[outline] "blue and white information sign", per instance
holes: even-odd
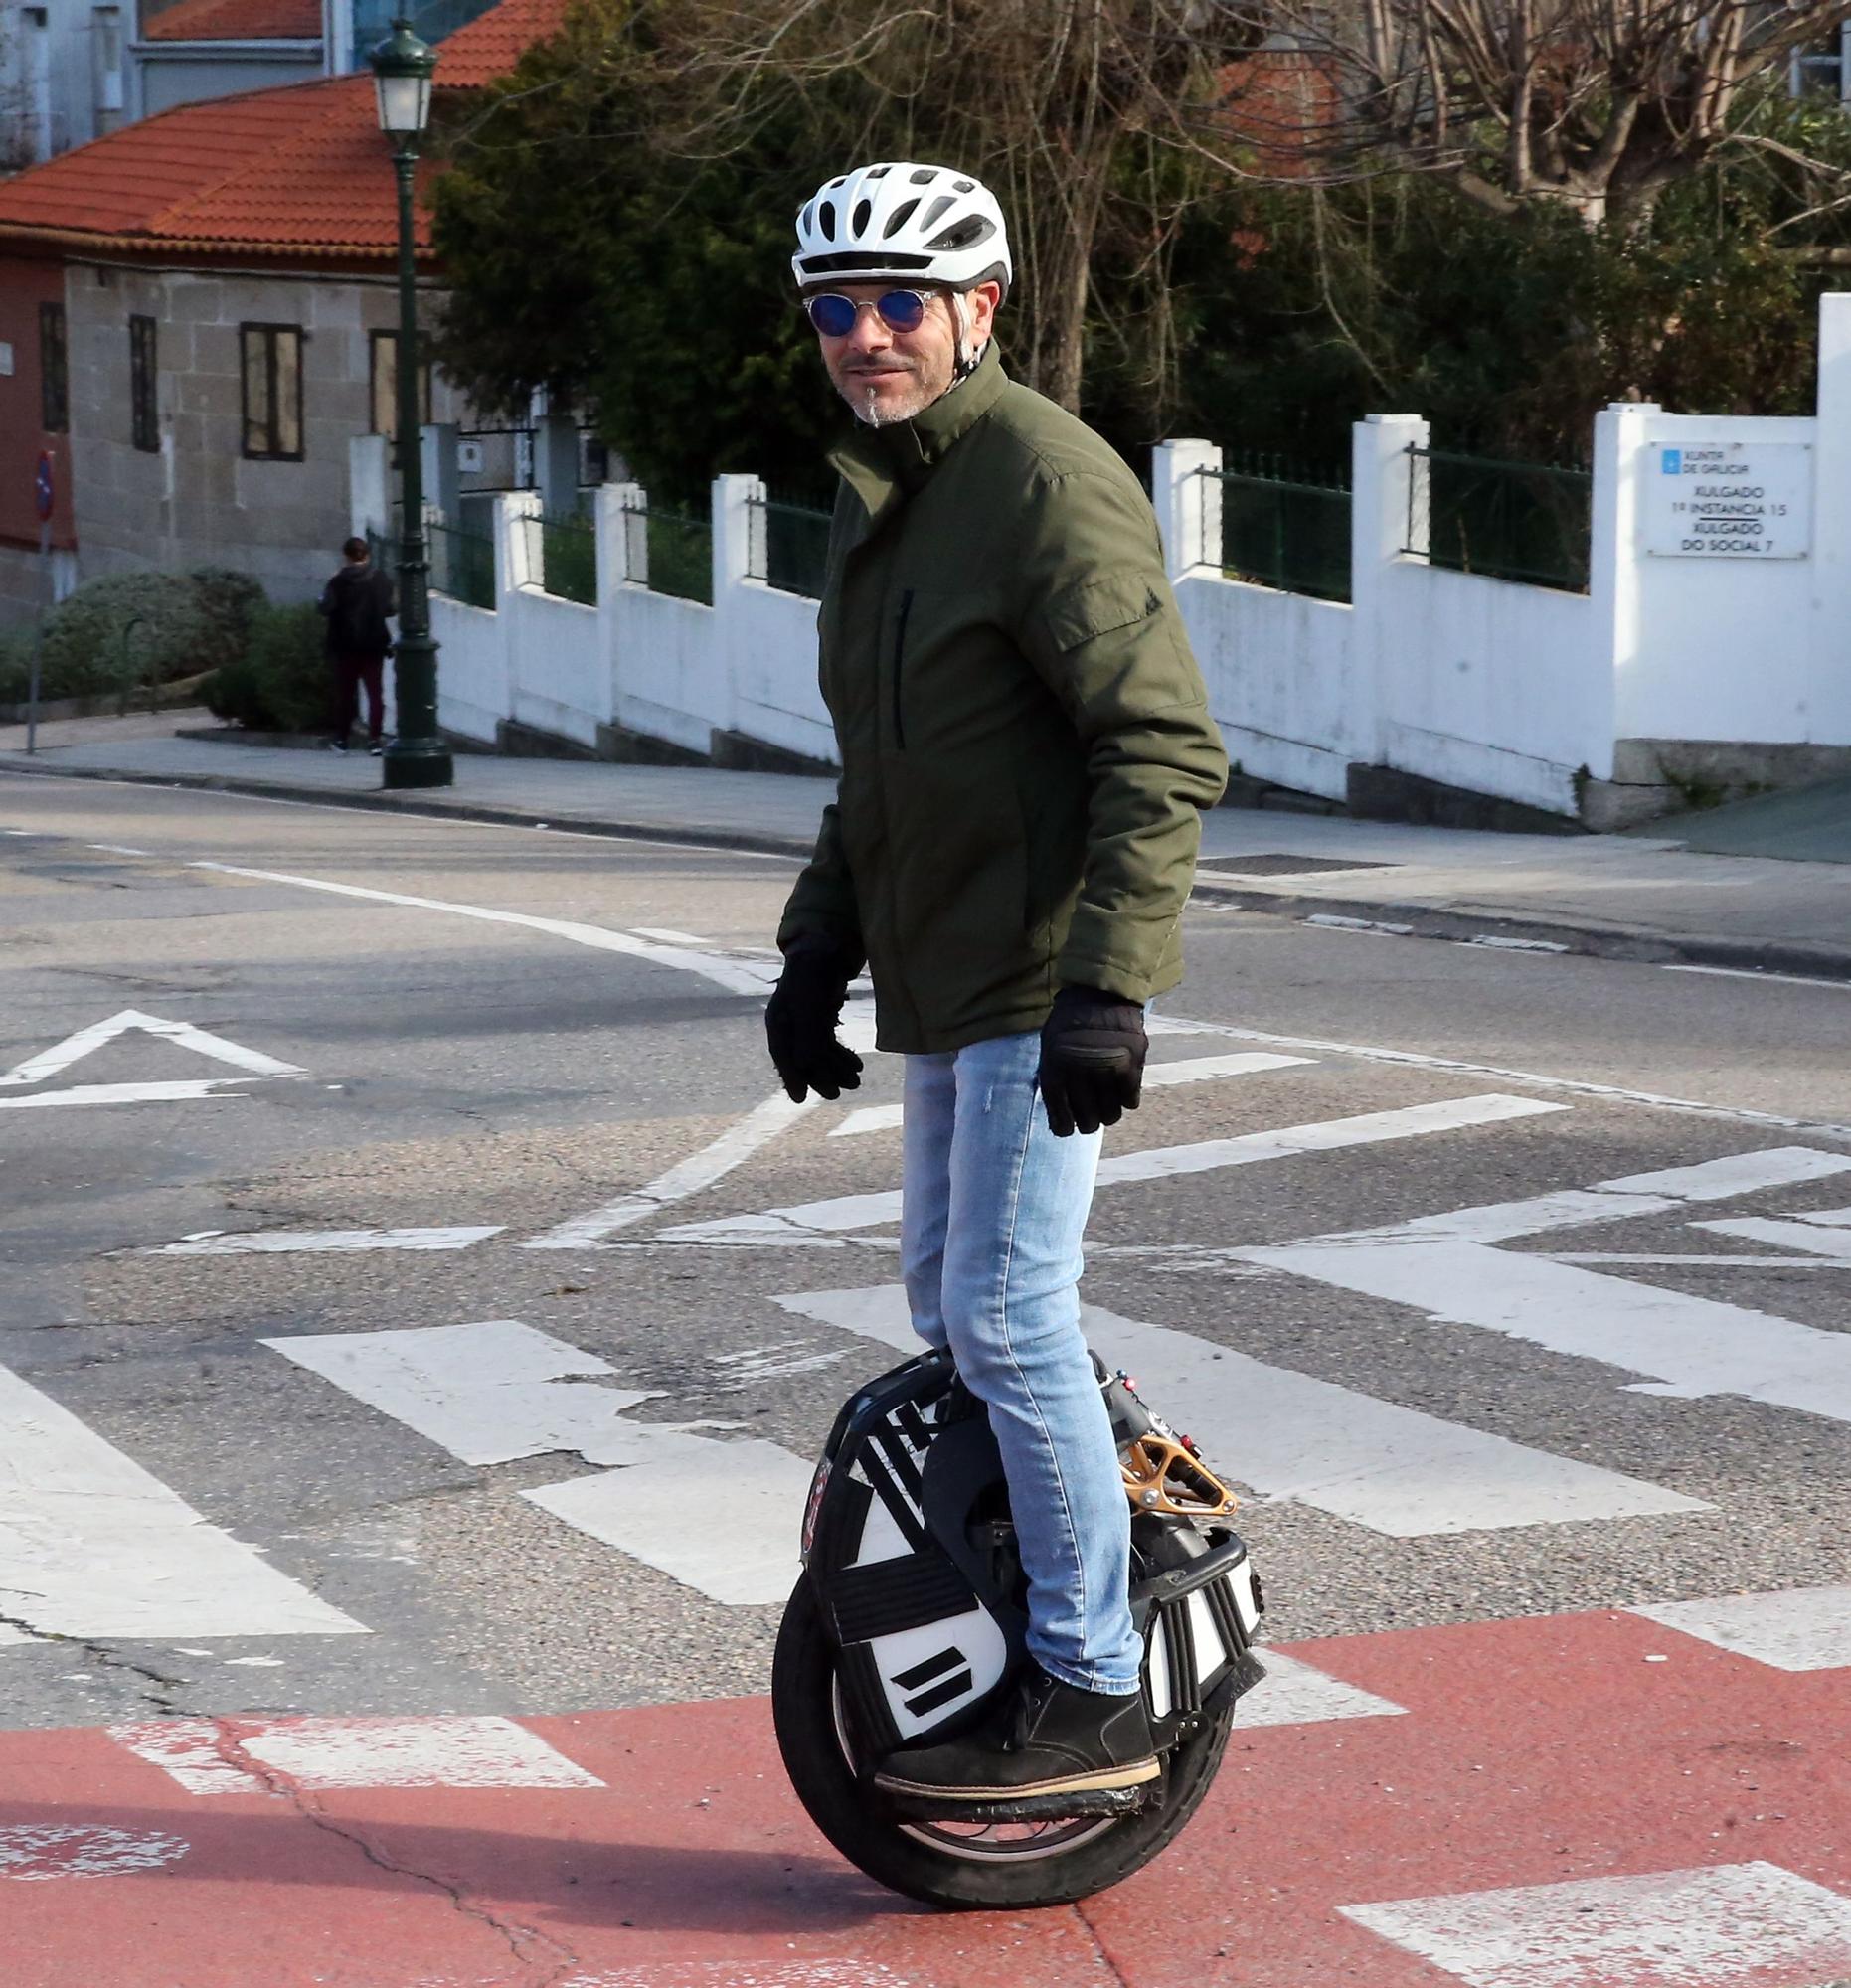
[[[1641,495],[1645,515],[1647,552],[1657,556],[1777,560],[1806,558],[1810,549],[1812,505],[1812,448],[1806,443],[1704,443],[1652,447],[1646,453]]]

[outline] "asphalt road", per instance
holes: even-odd
[[[73,1727],[170,1712],[566,1712],[761,1691],[778,1608],[729,1596],[716,1540],[768,1523],[751,1460],[811,1457],[850,1387],[900,1356],[877,1342],[897,1267],[891,1218],[813,1208],[898,1187],[899,1131],[851,1115],[899,1102],[899,1060],[876,1056],[856,1097],[796,1114],[774,1107],[759,1014],[777,911],[794,870],[782,859],[128,787],[0,776],[0,1428],[36,1432],[11,1485],[29,1511],[46,1471],[135,1472],[242,1545],[195,1596],[157,1510],[143,1617],[94,1628],[105,1561],[35,1589],[29,1553],[0,1529],[0,1724]],[[1137,1378],[1251,1496],[1243,1515],[1279,1640],[1843,1582],[1851,1528],[1851,991],[1310,927],[1271,915],[1201,909],[1187,916],[1188,980],[1165,1002],[1154,1062],[1189,1067],[1109,1136],[1085,1296],[1156,1364]],[[526,1494],[570,1485],[612,1500],[600,1535]],[[441,1247],[352,1246],[400,1231],[473,1231]],[[1397,1232],[1368,1245],[1315,1240],[1373,1228]]]

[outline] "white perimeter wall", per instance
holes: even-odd
[[[1578,773],[1611,779],[1618,739],[1851,746],[1851,294],[1822,299],[1819,416],[1779,420],[1668,415],[1652,406],[1615,406],[1596,421],[1591,588],[1583,595],[1452,572],[1428,564],[1414,446],[1428,443],[1428,425],[1416,415],[1373,416],[1354,430],[1351,605],[1226,580],[1220,566],[1219,450],[1202,441],[1172,441],[1156,449],[1152,487],[1173,581],[1231,756],[1251,776],[1341,799],[1352,763],[1374,764],[1566,814],[1576,813]],[[456,734],[490,743],[508,717],[592,747],[611,724],[705,754],[717,730],[831,762],[835,746],[816,682],[815,602],[765,585],[759,479],[733,474],[713,484],[714,606],[649,591],[641,489],[608,485],[596,503],[599,605],[582,606],[544,592],[530,493],[502,498],[496,521],[497,609],[489,613],[434,595],[442,723]],[[1640,486],[1662,447],[1731,441],[1809,441],[1814,475],[1811,554],[1789,561],[1661,558],[1647,552]],[[385,486],[382,438],[355,441],[356,527],[377,523]]]

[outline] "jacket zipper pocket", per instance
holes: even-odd
[[[897,623],[893,657],[893,722],[897,749],[906,750],[903,700],[903,664],[906,627],[914,597],[914,590],[908,589],[902,593]]]

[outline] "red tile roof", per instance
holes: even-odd
[[[144,10],[141,31],[144,41],[200,41],[289,39],[319,40],[322,30],[320,0],[175,0],[158,11]]]
[[[396,185],[376,119],[371,77],[360,74],[190,104],[164,111],[0,183],[0,245],[47,245],[179,254],[278,256],[302,259],[378,259],[397,252]],[[439,46],[436,81],[440,89],[480,88],[512,68],[523,50],[560,26],[570,0],[505,0]],[[420,252],[428,252],[428,217],[421,201],[417,225]]]

